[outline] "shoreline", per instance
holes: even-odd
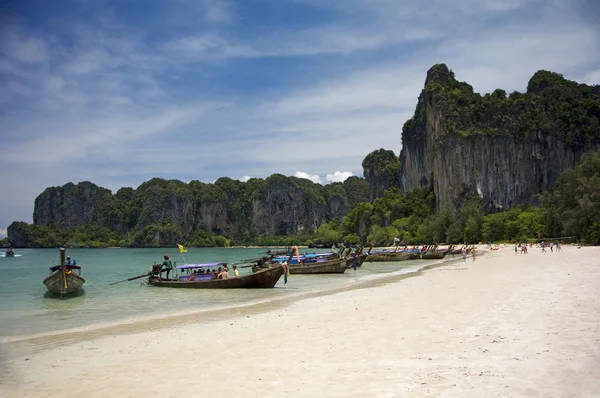
[[[214,396],[328,396],[336,397],[449,396],[556,396],[595,397],[600,389],[600,304],[596,298],[600,287],[599,248],[565,248],[564,252],[542,254],[539,250],[517,255],[508,247],[496,251],[478,250],[487,254],[463,263],[460,258],[440,263],[394,282],[387,281],[363,288],[356,288],[294,301],[286,306],[270,306],[264,311],[241,310],[232,317],[172,325],[162,328],[82,339],[58,346],[50,342],[35,352],[18,350],[0,365],[4,388],[13,395],[33,397],[68,393],[77,396],[100,397],[108,395],[131,396],[193,397],[199,394]],[[216,383],[216,375],[222,375],[228,382]],[[14,346],[2,347],[10,352]]]
[[[9,336],[0,338],[0,344],[11,344],[17,349],[28,348],[50,344],[62,345],[85,340],[91,338],[101,338],[105,335],[123,334],[134,334],[150,329],[155,330],[202,321],[212,321],[233,318],[243,315],[240,311],[248,311],[253,314],[268,312],[274,308],[282,308],[293,305],[295,302],[312,298],[324,297],[358,289],[373,288],[387,284],[400,282],[405,279],[416,277],[429,270],[439,268],[460,260],[460,257],[438,260],[428,260],[436,263],[424,265],[414,271],[400,273],[402,269],[386,274],[379,274],[367,279],[359,280],[346,286],[301,292],[243,303],[239,303],[205,309],[191,309],[154,315],[138,316],[113,322],[96,323],[84,326],[38,333],[22,336]],[[289,281],[293,285],[293,278]]]

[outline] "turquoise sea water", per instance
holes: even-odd
[[[420,260],[391,263],[366,263],[355,272],[351,269],[340,275],[291,275],[286,285],[282,277],[274,289],[225,289],[221,290],[156,288],[142,284],[142,279],[110,286],[111,283],[147,272],[155,261],[162,262],[163,255],[167,254],[180,265],[184,263],[178,249],[68,249],[67,254],[82,267],[82,274],[86,279],[83,293],[75,297],[60,299],[48,295],[42,281],[49,273],[48,267],[58,263],[59,253],[58,249],[19,249],[14,252],[21,256],[10,258],[0,257],[0,340],[11,340],[69,329],[109,324],[132,322],[139,318],[158,317],[190,311],[233,307],[238,305],[280,298],[284,296],[292,298],[306,293],[348,287],[370,279],[375,279],[414,271],[433,262]],[[185,255],[185,263],[199,263],[222,261],[230,263],[263,255],[267,249],[225,248],[191,248]],[[242,275],[251,271],[247,268],[241,270]]]

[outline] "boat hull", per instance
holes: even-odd
[[[149,277],[148,282],[151,286],[176,288],[209,289],[253,288],[273,288],[284,273],[283,268],[281,265],[270,268],[260,270],[251,274],[237,277],[232,277],[225,279],[186,281],[162,280],[156,277]]]
[[[346,271],[347,267],[345,259],[340,258],[338,259],[321,262],[297,264],[289,265],[289,270],[290,274],[322,274],[343,273]]]
[[[433,251],[429,252],[426,252],[421,254],[420,258],[423,259],[442,259],[447,255],[448,251]]]
[[[405,261],[413,259],[419,258],[419,254],[411,252],[409,253],[404,252],[400,253],[380,254],[374,254],[367,256],[367,262],[390,262]]]
[[[357,267],[361,267],[367,257],[367,254],[361,254],[363,255],[359,255],[356,259],[356,265]],[[354,266],[354,259],[351,257],[346,259],[346,264],[347,268],[353,268]]]
[[[66,271],[63,277],[63,271],[59,270],[55,271],[45,278],[43,282],[46,286],[49,292],[56,295],[64,296],[76,293],[82,289],[85,279],[72,271]]]

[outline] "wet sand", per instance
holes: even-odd
[[[37,341],[35,350],[3,346],[5,361],[0,364],[0,395],[35,397],[62,395],[97,397],[115,396],[124,397],[152,396],[171,397],[221,396],[228,397],[308,396],[349,397],[456,397],[593,397],[600,396],[600,248],[565,247],[561,253],[543,253],[536,247],[527,254],[516,255],[510,246],[496,251],[481,250],[486,256],[451,263],[425,271],[417,277],[278,304],[270,308],[248,308],[211,318],[194,318],[192,323],[182,322],[167,328],[168,322],[147,324],[148,330],[134,329],[107,330],[54,347],[55,341]]]

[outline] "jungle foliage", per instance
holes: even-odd
[[[537,71],[530,80],[525,93],[513,92],[509,95],[502,89],[483,95],[474,92],[471,85],[456,80],[453,72],[443,64],[438,64],[430,69],[422,97],[432,103],[443,112],[445,132],[465,137],[503,135],[519,139],[538,133],[556,136],[575,148],[581,148],[590,143],[597,147],[600,134],[600,86],[590,86],[565,79],[562,75],[544,70]],[[403,128],[403,133],[408,136],[417,134],[419,125],[423,126],[425,122],[424,102],[420,99],[413,117],[406,122]]]

